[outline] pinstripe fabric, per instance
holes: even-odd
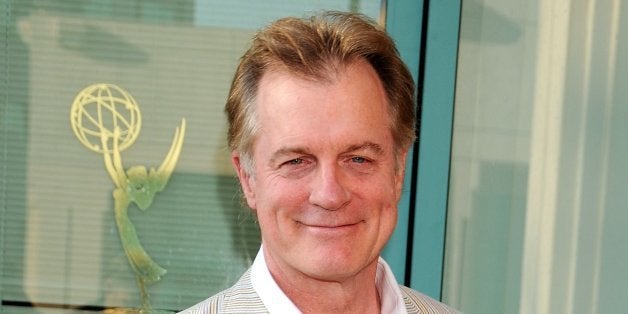
[[[243,275],[237,283],[230,288],[225,290],[214,296],[180,313],[187,314],[223,314],[268,313],[261,300],[255,291],[251,283],[250,272],[249,268]]]
[[[249,268],[234,286],[186,310],[179,313],[182,314],[234,314],[257,313],[269,313],[253,288],[251,281]],[[400,286],[406,309],[409,314],[433,314],[458,313],[458,312],[437,301],[407,287]]]
[[[404,286],[400,286],[400,288],[408,314],[424,314],[461,313],[429,297],[409,288]]]

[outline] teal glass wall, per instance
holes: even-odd
[[[224,137],[226,129],[222,108],[237,61],[254,31],[272,19],[324,9],[360,11],[376,19],[380,17],[381,1],[234,1],[188,0],[183,1],[115,0],[26,1],[0,0],[0,296],[2,313],[75,313],[118,307],[137,307],[140,302],[135,280],[120,244],[113,215],[113,183],[104,166],[103,155],[89,150],[78,141],[70,125],[70,108],[75,95],[86,86],[95,83],[114,83],[126,89],[136,100],[142,113],[142,125],[137,142],[120,154],[125,168],[137,165],[156,167],[161,163],[172,141],[174,131],[184,117],[188,121],[181,157],[165,190],[157,195],[154,204],[144,213],[131,204],[129,213],[142,243],[151,256],[168,271],[162,280],[148,289],[153,307],[170,310],[185,308],[232,284],[250,264],[259,245],[257,226],[249,211],[241,206],[237,182],[231,168]]]
[[[628,226],[628,143],[626,139],[628,115],[628,94],[625,86],[628,76],[628,5],[621,1],[583,1],[577,0],[535,1],[471,0],[462,2],[460,41],[457,76],[443,289],[443,300],[467,313],[621,313],[627,308],[628,247],[625,243]]]
[[[423,8],[421,1],[407,0],[403,1],[386,1],[386,29],[395,40],[399,52],[416,82],[419,75],[419,65]],[[383,251],[382,255],[393,270],[398,282],[406,283],[411,272],[408,268],[408,247],[411,242],[412,211],[414,211],[413,197],[413,167],[415,163],[414,148],[410,149],[406,161],[406,174],[404,182],[404,190],[398,206],[398,224],[389,242]]]
[[[417,141],[409,154],[406,169],[405,192],[399,206],[400,219],[396,232],[383,254],[392,266],[399,281],[436,299],[440,299],[441,295],[446,219],[448,196],[449,163],[454,102],[454,95],[460,7],[460,1],[409,1],[389,1],[387,8],[387,29],[395,38],[403,58],[417,81],[418,124]],[[401,251],[407,254],[394,254]]]

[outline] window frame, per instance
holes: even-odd
[[[441,299],[447,208],[453,122],[453,115],[461,7],[461,0],[448,1],[412,0],[387,2],[386,25],[388,31],[397,43],[400,54],[410,69],[417,83],[417,116],[418,122],[417,141],[409,153],[406,168],[405,188],[399,206],[399,220],[397,228],[383,254],[391,266],[399,281],[436,299]]]

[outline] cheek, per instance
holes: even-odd
[[[376,210],[379,210],[378,216],[379,214],[380,227],[379,227],[383,234],[383,236],[389,236],[389,234],[393,232],[394,229],[397,224],[398,212],[398,205],[399,197],[398,189],[393,185],[385,185],[390,188],[384,189],[380,189],[379,193],[375,193],[369,194],[379,199],[379,206],[377,206]],[[374,198],[370,200],[375,201]]]
[[[258,211],[262,211],[267,215],[284,215],[303,207],[303,203],[307,198],[308,193],[305,185],[299,182],[284,180],[280,178],[267,178],[269,179],[261,180],[256,182],[257,191],[256,195]]]
[[[398,214],[398,212],[396,204],[393,204],[393,205],[387,208],[382,214],[382,219],[384,220],[385,228],[388,229],[391,234],[397,224]]]
[[[398,208],[397,210],[398,200],[395,196],[394,192],[386,195],[382,195],[382,201],[379,214],[380,216],[380,220],[384,228],[390,228],[391,224],[394,228],[397,222]]]
[[[258,198],[256,214],[261,231],[263,240],[283,243],[288,239],[294,239],[297,235],[297,231],[295,222],[308,207],[303,201],[303,197],[299,197],[300,190],[294,188],[274,186],[276,188],[269,187],[262,192],[258,190]]]
[[[357,188],[362,195],[374,201],[378,200],[383,208],[396,207],[400,197],[402,188],[396,177],[387,175],[369,180]]]
[[[398,200],[395,196],[394,190],[390,193],[385,196],[381,196],[383,200],[380,208],[379,217],[379,241],[386,242],[388,241],[396,226],[398,221],[398,211],[397,206]]]

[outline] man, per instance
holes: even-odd
[[[380,253],[395,228],[397,217],[397,204],[401,195],[407,151],[414,140],[413,80],[400,59],[392,41],[385,32],[360,15],[332,12],[305,19],[288,18],[279,20],[259,32],[238,66],[226,106],[229,123],[228,141],[232,152],[232,161],[238,175],[247,204],[256,214],[261,229],[262,245],[253,265],[234,286],[188,309],[185,313],[450,313],[446,306],[415,291],[398,285]]]

